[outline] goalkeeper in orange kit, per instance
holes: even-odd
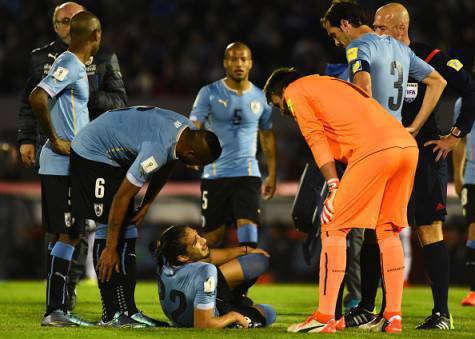
[[[402,331],[401,304],[403,287],[404,261],[403,249],[397,233],[407,225],[407,205],[411,194],[418,155],[417,143],[398,121],[364,91],[357,86],[335,78],[315,75],[302,77],[292,68],[281,68],[272,73],[264,89],[268,100],[284,113],[295,118],[320,170],[327,181],[329,192],[322,211],[322,251],[320,259],[319,307],[306,321],[289,326],[288,332],[335,332],[337,325],[334,318],[335,307],[338,291],[345,273],[346,261],[346,237],[351,228],[370,228],[375,230],[380,249],[387,304],[384,316],[386,322],[383,330],[387,332],[398,332]],[[335,169],[335,159],[348,165],[340,183]]]

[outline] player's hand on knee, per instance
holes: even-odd
[[[119,272],[119,260],[118,255],[116,250],[111,250],[106,248],[102,252],[99,261],[97,265],[98,279],[102,282],[109,282],[114,268],[116,272]]]
[[[266,251],[264,249],[248,247],[247,245],[247,254],[260,254],[264,255],[264,256],[269,258],[270,256],[270,254]]]
[[[54,148],[55,152],[65,155],[70,155],[70,148],[71,144],[70,141],[59,139],[61,138],[56,138],[51,140],[53,148]]]
[[[339,179],[335,178],[334,178],[327,181],[328,191],[328,193],[323,205],[323,209],[321,214],[320,219],[321,224],[325,224],[329,223],[332,219],[334,214],[334,208],[333,203],[337,192],[339,187]]]
[[[151,204],[145,204],[147,205],[140,206],[133,217],[129,222],[139,228],[142,224],[146,214]]]
[[[22,144],[20,147],[20,153],[23,164],[28,167],[35,165],[36,152],[35,145],[31,144]]]
[[[447,134],[449,135],[443,136],[438,140],[431,140],[424,143],[424,146],[427,147],[431,145],[434,145],[433,150],[433,154],[437,152],[436,161],[442,160],[446,158],[449,152],[453,150],[460,140],[459,138],[455,137],[451,134]]]

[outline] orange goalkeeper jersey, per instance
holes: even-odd
[[[404,129],[402,125],[371,97],[357,86],[336,78],[324,76],[311,75],[296,80],[285,89],[284,96],[289,109],[295,117],[302,133],[312,152],[316,162],[319,167],[331,161],[338,160],[350,166],[359,160],[370,154],[387,148],[417,146],[413,137]]]

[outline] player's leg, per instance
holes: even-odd
[[[448,300],[450,260],[448,251],[443,240],[443,223],[446,213],[446,206],[448,171],[446,160],[435,161],[435,156],[430,149],[420,149],[419,164],[416,174],[415,209],[416,230],[422,249],[425,268],[431,283],[434,306],[432,313],[417,329],[451,329],[453,326],[448,307]]]
[[[240,263],[235,259],[225,264],[220,266],[218,270],[217,295],[216,302],[216,306],[221,315],[234,311],[239,313],[248,318],[249,323],[249,327],[253,328],[270,326],[276,320],[276,313],[272,306],[266,304],[244,305],[240,300],[236,299],[231,287],[228,282],[235,285],[243,281],[244,277],[243,270],[240,266]],[[258,254],[267,260],[266,266],[268,266],[268,258]],[[264,262],[263,258],[258,258],[258,260]],[[254,274],[258,274],[260,272],[255,271]],[[265,271],[261,270],[261,274]]]
[[[219,266],[219,269],[222,273],[229,287],[233,290],[242,284],[256,279],[268,270],[269,266],[269,258],[261,254],[247,254],[239,257]]]
[[[65,176],[41,175],[43,223],[48,233],[57,234],[59,239],[52,245],[49,261],[49,269],[47,281],[47,293],[46,312],[41,324],[44,326],[69,326],[88,325],[88,323],[83,323],[78,319],[72,317],[67,314],[66,299],[66,278],[68,274],[75,244],[79,235],[83,231],[73,221],[70,211],[70,178]]]
[[[361,274],[360,259],[361,249],[364,237],[364,229],[358,229],[354,228],[349,234],[349,245],[347,251],[347,270],[345,279],[348,293],[345,297],[344,302],[345,311],[349,311],[357,306],[361,300]]]
[[[418,149],[414,147],[402,149],[394,148],[389,152],[392,170],[388,168],[388,179],[385,186],[376,228],[376,234],[380,250],[385,298],[385,307],[383,316],[379,322],[375,320],[373,326],[367,329],[373,331],[402,332],[401,308],[404,279],[404,255],[401,241],[399,237],[399,231],[408,225],[407,210],[412,191],[414,176],[416,171],[418,155]]]
[[[466,297],[462,300],[461,304],[464,306],[475,306],[475,185],[464,185],[461,194],[461,199],[463,211],[467,224],[469,224],[466,247],[466,261],[467,275],[470,288],[470,291]]]
[[[67,307],[70,312],[75,308],[76,302],[76,286],[77,284],[84,274],[85,268],[85,264],[87,256],[88,250],[88,234],[82,234],[76,246],[72,257],[70,269],[67,278]]]
[[[258,177],[238,177],[233,179],[234,183],[231,203],[233,216],[236,221],[238,242],[242,246],[248,246],[256,248],[258,243],[258,225],[260,209],[260,205],[261,179]]]
[[[207,241],[208,246],[213,247],[221,247],[224,240],[226,228],[226,224],[232,222],[232,217],[228,214],[230,214],[229,200],[232,194],[231,178],[223,178],[221,179],[202,179],[201,184],[201,190],[202,234]]]

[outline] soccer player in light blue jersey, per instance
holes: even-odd
[[[70,180],[69,163],[70,143],[73,138],[89,121],[88,108],[89,89],[85,63],[99,49],[101,38],[101,27],[99,19],[93,14],[83,10],[72,17],[70,25],[71,42],[68,50],[61,54],[54,62],[47,76],[34,88],[29,97],[30,104],[38,119],[41,128],[49,138],[43,147],[40,156],[40,167],[39,172],[41,180],[43,225],[47,232],[51,234],[55,243],[49,259],[51,263],[47,283],[47,309],[41,324],[45,326],[75,326],[88,324],[67,313],[66,298],[66,279],[75,245],[82,231],[79,224],[73,222],[70,211],[69,200],[69,184]]]
[[[174,325],[181,327],[208,328],[222,328],[232,326],[255,328],[269,326],[275,321],[276,315],[275,311],[270,305],[262,304],[255,304],[248,298],[244,298],[236,291],[240,285],[258,277],[268,269],[269,261],[269,254],[263,250],[246,246],[222,249],[209,249],[205,238],[199,235],[196,230],[186,226],[172,226],[163,233],[157,244],[156,253],[158,264],[158,279],[160,303],[164,312]]]
[[[271,199],[276,189],[276,157],[275,138],[272,130],[271,107],[267,104],[263,91],[249,81],[249,73],[252,67],[252,56],[250,48],[241,42],[233,42],[226,47],[223,64],[226,71],[225,77],[201,88],[194,103],[190,118],[198,128],[208,128],[217,134],[224,151],[219,159],[204,168],[201,185],[202,201],[202,226],[205,237],[212,246],[220,245],[224,235],[226,225],[236,224],[237,228],[237,236],[240,244],[257,247],[258,239],[257,226],[259,222],[261,183],[261,175],[256,157],[258,134],[260,140],[260,144],[267,162],[268,175],[264,182],[263,195],[264,199]]]
[[[467,274],[470,286],[470,291],[466,297],[460,302],[464,306],[475,306],[475,127],[472,127],[470,133],[458,143],[453,152],[454,178],[456,193],[460,196],[463,212],[468,228],[466,255],[466,260]],[[454,111],[455,119],[460,115],[462,103],[461,97],[456,101]]]
[[[138,233],[136,225],[140,225],[154,199],[165,184],[173,167],[178,159],[191,166],[195,165],[202,166],[215,161],[221,153],[218,137],[209,131],[192,129],[193,124],[184,116],[169,110],[145,106],[136,106],[106,112],[91,122],[76,135],[71,145],[71,192],[72,214],[77,224],[86,219],[91,219],[97,222],[93,254],[103,308],[100,326],[111,327],[129,327],[136,328],[145,325],[154,327],[167,325],[146,316],[137,309],[134,296],[136,281],[135,243]],[[134,198],[146,181],[150,183],[140,207],[136,210],[134,204]]]
[[[368,25],[363,9],[355,3],[334,1],[321,20],[321,24],[336,45],[346,48],[346,54],[349,67],[350,81],[362,88],[401,123],[401,111],[406,90],[409,76],[425,84],[427,87],[422,104],[413,121],[406,129],[415,137],[429,117],[436,105],[447,82],[432,67],[418,57],[414,53],[408,46],[389,36],[378,36]],[[375,294],[381,273],[379,255],[379,249],[373,232],[365,230],[365,238],[361,251],[361,262],[362,300],[359,306],[345,316],[345,323],[347,327],[366,326],[376,327],[381,331],[386,324],[383,317],[377,317],[373,314]]]

